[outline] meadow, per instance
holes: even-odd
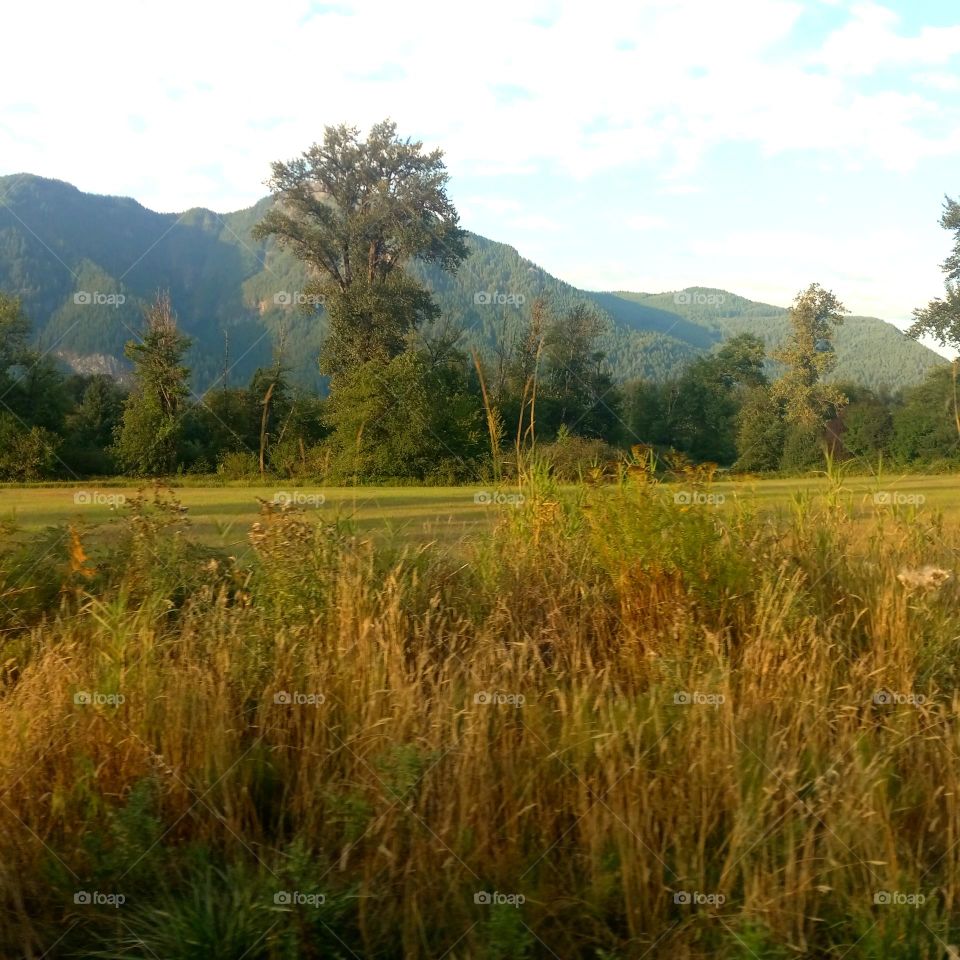
[[[289,504],[318,519],[348,526],[358,534],[374,536],[382,542],[440,542],[448,547],[489,528],[499,511],[494,496],[513,497],[518,488],[477,485],[456,487],[378,486],[351,487],[300,486],[281,481],[260,485],[239,482],[215,485],[175,484],[177,500],[187,509],[192,537],[208,545],[243,551],[248,548],[247,531],[257,517],[263,501]],[[738,479],[712,483],[711,492],[724,496],[723,508],[735,502],[783,515],[797,499],[820,495],[829,489],[850,507],[852,517],[866,519],[875,516],[875,494],[890,507],[918,502],[929,510],[937,510],[949,521],[960,520],[960,487],[954,475],[895,474],[845,477],[840,488],[826,476],[783,479]],[[62,484],[0,485],[0,519],[25,531],[38,531],[47,526],[71,522],[94,527],[114,522],[122,513],[122,504],[136,495],[139,485],[134,481],[115,481]],[[682,493],[686,488],[681,481],[663,485],[665,490]]]
[[[275,487],[82,488],[127,497],[118,510],[66,487],[2,489],[0,766],[0,955],[35,957],[340,958],[943,957],[960,941],[960,606],[956,579],[960,501],[955,476],[854,479],[832,471],[822,479],[709,484],[694,476],[669,484],[635,476],[606,486],[558,486],[542,475],[505,490],[516,502],[475,503],[476,488],[326,491],[322,506]]]

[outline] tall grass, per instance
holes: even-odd
[[[182,512],[168,496],[141,497],[112,536],[60,529],[28,541],[10,531],[0,565],[3,632],[0,761],[0,955],[33,957],[511,957],[934,957],[960,938],[960,731],[957,724],[960,629],[955,581],[930,592],[908,588],[896,578],[901,566],[956,565],[958,538],[922,512],[880,507],[866,529],[853,523],[839,496],[799,499],[786,517],[756,516],[733,498],[718,503],[695,476],[683,490],[635,481],[565,494],[532,468],[521,504],[504,506],[494,532],[454,553],[428,547],[387,554],[347,530],[267,505],[250,538],[257,559],[248,567],[192,544]]]

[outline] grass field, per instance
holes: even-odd
[[[558,488],[542,477],[525,485],[517,507],[475,504],[476,489],[330,491],[187,486],[174,491],[195,521],[186,529],[176,501],[135,499],[135,487],[3,489],[3,511],[22,525],[0,554],[0,957],[218,960],[552,960],[787,960],[917,960],[953,956],[960,934],[960,495],[951,477],[830,480]],[[279,493],[305,510],[260,512],[258,501]],[[99,500],[120,491],[131,498],[119,512]],[[116,536],[103,539],[94,524],[111,517]]]
[[[498,505],[476,501],[496,492],[492,487],[371,487],[349,488],[299,487],[277,483],[267,486],[176,486],[176,498],[187,508],[193,536],[203,543],[233,551],[246,550],[248,529],[260,512],[260,500],[286,499],[316,518],[345,521],[360,535],[376,535],[380,541],[421,543],[435,541],[450,545],[489,527],[498,510]],[[58,486],[0,487],[0,516],[28,532],[72,520],[88,525],[108,523],[120,512],[111,498],[133,496],[138,488],[134,484],[101,486],[72,484]],[[927,511],[941,511],[948,522],[960,522],[960,477],[944,475],[892,475],[883,478],[851,477],[843,482],[840,497],[861,520],[875,515],[874,495],[886,496],[889,508],[909,506],[909,502],[897,504],[896,499],[919,501]],[[727,498],[715,509],[728,511],[737,500],[768,512],[785,513],[796,499],[817,496],[831,487],[826,477],[718,482],[710,490]],[[681,493],[687,489],[681,484],[669,484],[668,489]]]

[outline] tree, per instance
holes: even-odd
[[[768,382],[764,369],[766,354],[764,343],[758,336],[748,333],[742,333],[724,342],[716,355],[719,362],[719,372],[722,379],[728,386],[751,387],[764,385]]]
[[[189,370],[181,363],[191,340],[179,332],[168,295],[160,294],[146,316],[146,328],[141,342],[127,342],[125,354],[133,362],[135,385],[124,406],[123,419],[118,433],[115,451],[120,462],[127,470],[140,475],[156,475],[172,472],[177,464],[187,398]]]
[[[30,332],[30,322],[23,312],[20,300],[0,292],[0,374],[5,378],[11,366],[23,363],[28,351],[28,340]]]
[[[843,411],[843,425],[842,442],[847,451],[856,457],[870,459],[888,451],[893,434],[893,416],[889,405],[874,397],[868,397],[851,402]]]
[[[729,340],[713,355],[696,359],[686,369],[676,385],[675,396],[669,412],[669,432],[672,444],[695,460],[731,464],[737,456],[737,416],[746,390],[767,383],[764,371],[765,350],[762,340],[750,334],[742,334]]]
[[[785,438],[784,423],[779,403],[774,397],[770,388],[765,386],[757,386],[748,389],[737,418],[737,469],[752,472],[766,472],[778,469],[783,455]]]
[[[960,349],[960,278],[960,204],[946,196],[940,223],[943,228],[954,231],[954,247],[941,267],[945,275],[946,299],[936,298],[925,307],[914,310],[914,322],[908,331],[908,335],[916,339],[926,334],[932,337],[942,346],[950,346]]]
[[[329,398],[330,446],[334,460],[333,471],[340,480],[358,477],[386,479],[398,477],[441,478],[449,482],[473,474],[486,446],[480,400],[470,381],[464,356],[454,352],[433,359],[423,348],[412,348],[387,361],[375,358],[341,377],[339,389]]]
[[[563,427],[576,435],[592,438],[609,437],[616,431],[619,419],[616,409],[620,402],[605,364],[605,354],[597,346],[600,336],[607,331],[607,323],[591,306],[580,302],[561,314],[548,317],[543,342],[543,370],[540,394],[537,400],[537,423],[552,437]]]
[[[273,163],[269,185],[276,202],[252,232],[256,239],[273,238],[311,268],[315,276],[309,293],[326,306],[331,324],[323,358],[323,371],[335,375],[373,360],[386,361],[403,351],[406,333],[438,313],[428,292],[402,270],[413,257],[453,272],[468,253],[457,213],[446,192],[448,177],[440,150],[424,153],[422,142],[398,139],[395,124],[388,120],[375,125],[364,142],[357,127],[326,126],[322,144],[315,144],[297,160]]]
[[[786,344],[772,355],[787,368],[782,376],[772,386],[772,396],[783,403],[786,422],[807,431],[819,431],[835,410],[841,408],[845,401],[843,394],[822,380],[837,364],[832,342],[834,328],[842,323],[847,310],[833,293],[814,283],[796,297],[790,312],[792,332]]]
[[[956,458],[960,450],[960,441],[955,424],[955,384],[950,367],[939,367],[932,371],[924,382],[907,392],[904,405],[894,413],[892,449],[897,459],[906,462]]]
[[[79,393],[79,397],[66,417],[64,430],[65,436],[61,457],[70,468],[78,473],[111,474],[116,468],[109,451],[123,414],[125,391],[109,376],[98,374],[71,378],[70,386]]]
[[[25,425],[23,421],[3,410],[0,414],[0,479],[16,481],[30,481],[52,476],[58,459],[57,454],[60,437],[42,427]]]

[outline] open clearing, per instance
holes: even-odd
[[[503,507],[492,503],[493,487],[362,487],[350,488],[300,487],[278,482],[271,485],[175,486],[175,495],[188,510],[194,538],[208,544],[243,551],[247,532],[261,510],[260,501],[286,500],[305,511],[327,519],[348,522],[358,533],[374,535],[383,542],[422,543],[433,541],[452,544],[485,528]],[[111,485],[89,484],[10,486],[0,488],[0,518],[27,532],[70,521],[96,526],[118,516],[117,497],[134,497],[137,484]],[[960,522],[960,482],[955,475],[892,475],[882,478],[856,477],[843,481],[841,497],[853,505],[856,517],[872,516],[878,508],[905,510],[914,505],[942,513],[946,522]],[[710,508],[727,511],[736,501],[765,510],[787,511],[794,499],[822,494],[830,488],[826,478],[776,479],[722,481],[700,491],[723,495],[725,501]],[[680,483],[667,485],[682,495],[689,489]]]

